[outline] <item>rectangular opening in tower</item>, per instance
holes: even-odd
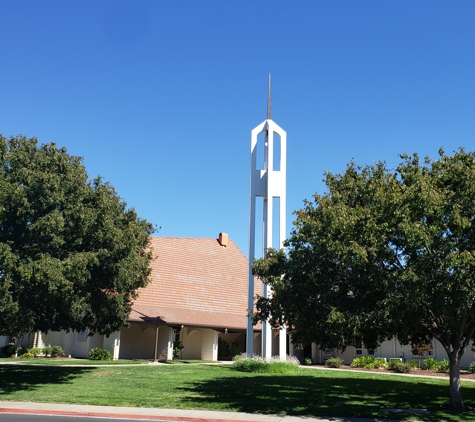
[[[272,248],[278,250],[281,248],[280,229],[280,197],[273,197],[272,200],[273,201],[272,208]]]
[[[280,171],[281,167],[281,137],[275,132],[273,132],[273,161],[272,166],[273,164],[272,170],[275,171]]]
[[[263,241],[264,237],[264,197],[256,197],[255,218],[255,256],[254,258],[258,259],[264,257],[263,253],[264,243]]]
[[[256,153],[257,151],[256,158],[256,170],[263,170],[265,169],[266,151],[266,144],[265,146],[266,140],[266,133],[265,131],[258,134],[257,138]]]

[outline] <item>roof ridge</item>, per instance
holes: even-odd
[[[218,240],[218,237],[199,237],[181,236],[150,236],[150,238],[155,239],[186,239],[207,240]],[[231,239],[233,238],[228,237],[228,240],[231,240],[234,244],[235,242]]]

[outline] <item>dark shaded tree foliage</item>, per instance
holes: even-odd
[[[105,183],[98,177],[90,182],[81,158],[67,154],[66,149],[57,147],[54,143],[38,146],[36,138],[28,139],[22,136],[7,138],[0,136],[0,334],[20,339],[24,334],[37,330],[43,331],[67,329],[86,330],[107,335],[117,330],[125,323],[138,288],[147,286],[152,256],[149,247],[149,237],[153,230],[152,224],[138,217],[134,209],[129,209],[109,183]]]
[[[396,336],[403,343],[420,343],[434,337],[443,345],[450,362],[450,407],[463,408],[460,386],[459,362],[475,332],[475,155],[461,150],[449,157],[440,149],[438,159],[421,161],[417,155],[402,155],[402,163],[393,171],[388,170],[383,162],[361,168],[351,162],[342,175],[326,174],[327,194],[314,196],[313,202],[306,201],[304,208],[296,212],[295,226],[285,244],[289,252],[269,250],[265,258],[254,262],[254,273],[271,286],[275,294],[269,300],[258,298],[255,320],[270,318],[274,325],[285,323],[292,331],[293,340],[302,344],[317,343],[326,348],[344,349],[360,337],[368,349],[372,349],[386,339]]]

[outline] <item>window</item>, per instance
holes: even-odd
[[[80,342],[85,342],[87,339],[89,332],[89,331],[87,328],[86,330],[78,332],[77,335],[77,341]]]
[[[361,339],[357,339],[354,344],[354,355],[357,356],[363,356],[363,344]]]

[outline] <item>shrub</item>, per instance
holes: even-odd
[[[407,363],[398,362],[394,364],[393,369],[395,371],[401,373],[409,373],[412,371],[412,367],[411,365]]]
[[[268,367],[266,369],[266,373],[285,374],[294,373],[298,372],[298,365],[293,362],[285,361],[277,361],[279,360],[268,363]]]
[[[178,358],[179,357],[181,353],[184,348],[184,347],[181,341],[177,341],[177,342],[173,344],[173,356],[174,358]]]
[[[230,350],[229,343],[226,341],[220,338],[218,338],[218,360],[223,360],[230,357]]]
[[[304,364],[308,366],[312,365],[312,360],[309,358],[305,358],[304,360]]]
[[[228,342],[220,338],[218,338],[218,359],[220,360],[224,360],[229,358],[233,358],[241,353],[241,350],[238,341],[234,341],[229,344]]]
[[[42,350],[42,351],[45,356],[46,357],[51,356],[52,352],[52,348],[50,345],[45,347]]]
[[[434,358],[428,358],[424,360],[423,368],[427,370],[438,370],[439,368],[439,362]]]
[[[0,349],[1,351],[1,356],[9,358],[15,356],[16,346],[13,344],[9,344],[4,346]],[[27,349],[21,346],[20,346],[18,350],[18,356],[20,356],[27,352]]]
[[[407,364],[411,366],[412,369],[418,369],[420,365],[419,366],[419,361],[416,359],[412,359],[408,361],[407,360]]]
[[[449,372],[450,368],[450,362],[446,359],[441,360],[443,361],[438,362],[438,370],[439,370],[443,372]]]
[[[101,348],[96,348],[90,349],[89,356],[91,360],[98,360],[107,361],[112,359],[112,355],[111,354],[108,350]]]
[[[375,358],[370,356],[368,357],[360,357],[354,358],[350,366],[352,367],[359,368],[363,368],[367,367],[373,363],[374,363]]]
[[[354,358],[350,366],[352,367],[359,368],[371,369],[388,368],[388,365],[384,358],[376,358],[372,356],[363,356],[365,357],[360,357]]]
[[[339,358],[340,357],[336,357],[334,358],[330,358],[325,361],[325,366],[327,366],[333,368],[340,368],[343,363],[343,359]]]
[[[6,345],[1,348],[1,352],[2,356],[7,357],[13,357],[15,354],[15,345],[13,344],[10,344]]]
[[[388,368],[388,364],[386,360],[382,358],[375,358],[374,364],[374,368],[377,369],[386,369]]]
[[[253,357],[246,357],[242,355],[235,357],[234,362],[232,366],[232,369],[243,372],[266,372],[267,362],[262,358],[257,356]]]
[[[38,347],[34,347],[29,350],[29,353],[33,354],[34,357],[36,357],[42,353],[42,349]]]
[[[61,346],[52,346],[51,351],[51,357],[63,357],[65,356],[65,352],[62,348]]]
[[[399,363],[402,363],[402,359],[400,358],[390,358],[388,365],[388,367],[390,370],[394,370],[394,366]]]
[[[27,351],[20,356],[23,358],[34,358],[35,356],[32,352],[27,350]]]
[[[298,359],[292,356],[288,356],[286,361],[281,361],[277,358],[271,358],[268,360],[258,356],[252,357],[248,357],[245,355],[239,355],[234,358],[234,362],[232,366],[232,369],[243,372],[270,373],[293,373],[297,372],[299,363]]]
[[[230,352],[230,356],[233,358],[241,353],[240,345],[238,341],[233,341],[232,343],[231,341]]]

